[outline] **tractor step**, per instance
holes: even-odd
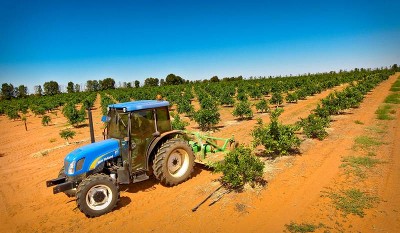
[[[117,175],[118,175],[117,179],[117,183],[122,184],[130,184],[130,182],[129,171],[127,169],[123,168],[119,168],[118,170],[117,168]]]
[[[146,180],[150,179],[149,178],[149,176],[145,173],[141,173],[143,174],[138,174],[133,176],[133,180],[132,183],[136,183],[139,182]]]

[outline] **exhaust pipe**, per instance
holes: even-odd
[[[93,124],[92,115],[91,108],[88,108],[87,111],[88,111],[88,115],[89,123],[90,131],[91,143],[94,143],[95,141],[94,133]]]

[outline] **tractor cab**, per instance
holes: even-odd
[[[145,101],[139,101],[110,105],[108,108],[108,115],[101,119],[107,124],[104,133],[104,139],[116,139],[120,140],[122,161],[129,166],[130,173],[136,173],[148,170],[148,165],[146,155],[147,149],[153,140],[161,135],[171,131],[171,126],[168,108],[169,103],[166,101],[158,101],[149,100]],[[122,182],[126,183],[127,181]]]
[[[75,196],[78,208],[89,217],[96,217],[111,211],[119,199],[119,184],[127,184],[134,183],[148,179],[151,172],[163,185],[174,186],[188,179],[193,171],[195,157],[192,149],[185,137],[185,133],[177,130],[172,130],[168,108],[169,101],[143,100],[109,105],[107,116],[103,116],[102,120],[106,125],[103,133],[104,140],[83,146],[69,153],[64,160],[64,166],[61,170],[58,178],[46,182],[47,187],[54,186],[53,194],[63,192],[69,196]]]

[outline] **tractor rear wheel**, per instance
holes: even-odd
[[[193,171],[194,163],[194,154],[191,148],[188,143],[184,140],[179,138],[175,138],[167,141],[160,147],[157,153],[153,162],[153,172],[156,178],[163,184],[169,186],[173,186],[183,182],[188,179],[191,175]]]
[[[64,191],[65,194],[69,197],[75,197],[76,193],[76,188],[72,189]],[[59,172],[58,177],[58,178],[65,177],[66,177],[65,171],[63,166]]]
[[[102,215],[111,211],[116,205],[119,199],[119,187],[115,184],[113,179],[109,176],[104,174],[95,174],[88,177],[82,181],[79,185],[77,189],[76,200],[78,207],[86,216],[91,217],[96,217]]]

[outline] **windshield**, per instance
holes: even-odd
[[[112,138],[122,139],[127,136],[128,117],[128,113],[125,113],[121,110],[111,109],[109,112],[108,116],[110,117],[110,120],[108,124],[108,135],[111,139]]]
[[[141,111],[136,111],[132,113],[131,130],[131,132],[134,137],[145,138],[150,137],[151,134],[155,132],[154,119],[153,111],[151,110],[139,110]]]

